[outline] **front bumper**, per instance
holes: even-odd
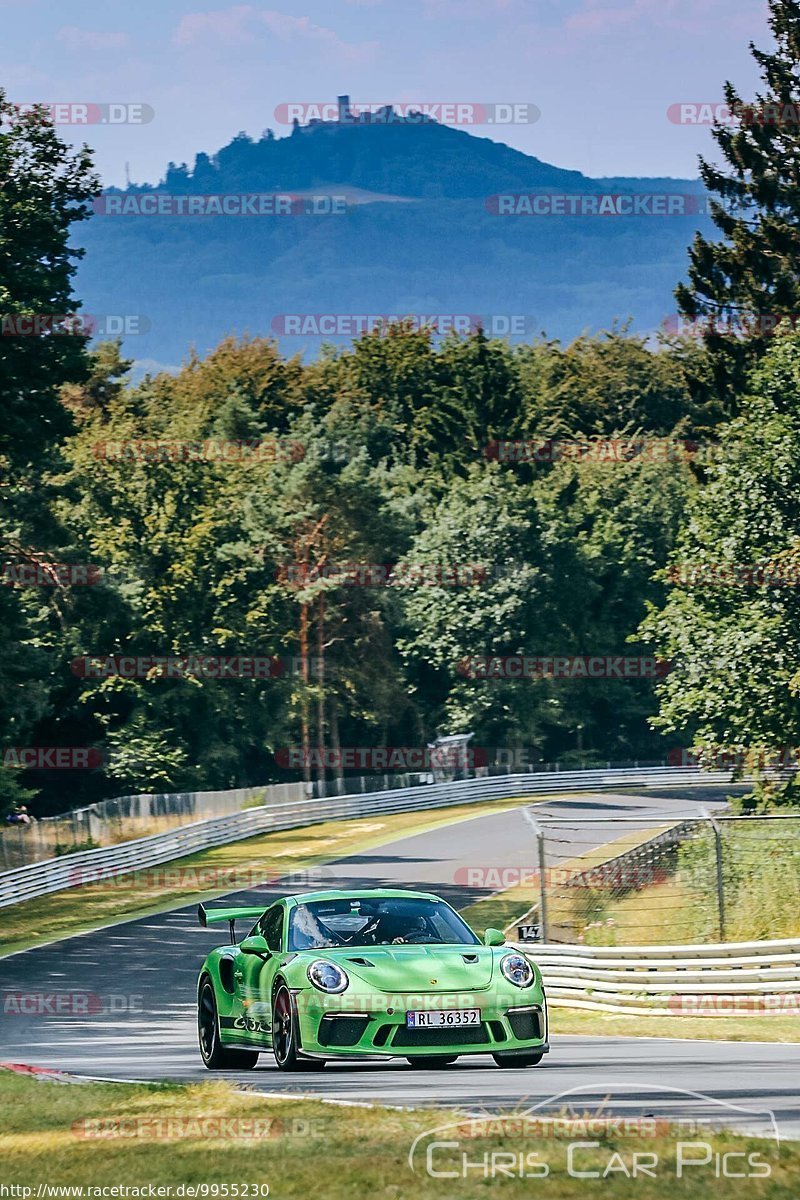
[[[355,995],[346,1009],[326,1003],[332,998],[303,991],[298,998],[298,1018],[303,1052],[324,1057],[404,1057],[544,1050],[548,1050],[547,1010],[544,996],[538,988],[531,988],[531,996],[487,996],[484,1002],[477,1001],[473,1006],[480,1008],[481,1017],[479,1025],[458,1027],[406,1028],[406,1008],[359,1006]],[[438,1003],[435,997],[428,997],[428,1009],[449,1007]]]

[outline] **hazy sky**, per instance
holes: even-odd
[[[281,137],[289,130],[274,115],[279,104],[329,101],[346,91],[354,101],[528,103],[542,111],[536,123],[473,127],[472,132],[497,139],[558,165],[597,175],[696,175],[697,153],[713,151],[708,127],[670,122],[666,109],[679,103],[720,102],[722,81],[730,77],[747,96],[758,80],[747,43],[770,44],[762,0],[299,0],[273,0],[275,7],[253,3],[202,3],[197,0],[72,0],[0,0],[0,84],[13,101],[149,105],[156,115],[146,124],[63,126],[63,136],[92,144],[105,183],[124,183],[126,161],[134,182],[158,181],[168,160],[192,162],[196,150],[215,151],[241,129],[257,138],[268,125]]]

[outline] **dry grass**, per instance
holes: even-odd
[[[699,1200],[713,1193],[729,1200],[794,1197],[800,1165],[800,1146],[791,1143],[777,1152],[774,1142],[724,1133],[703,1136],[713,1154],[730,1150],[758,1156],[769,1172],[768,1178],[718,1178],[714,1158],[706,1166],[685,1169],[683,1179],[676,1179],[678,1142],[692,1139],[664,1128],[656,1139],[604,1131],[594,1140],[594,1148],[580,1150],[578,1170],[597,1172],[597,1178],[575,1178],[567,1172],[567,1144],[577,1137],[543,1138],[500,1120],[484,1127],[481,1138],[473,1136],[480,1126],[457,1124],[464,1119],[452,1110],[391,1111],[379,1108],[337,1107],[307,1100],[277,1099],[239,1091],[221,1082],[188,1087],[108,1085],[58,1086],[0,1073],[0,1102],[5,1118],[0,1140],[4,1185],[29,1187],[34,1198],[40,1185],[110,1187],[207,1185],[207,1196],[244,1195],[243,1185],[269,1186],[271,1197],[294,1200],[322,1197],[326,1200],[475,1200],[495,1193],[512,1200],[529,1200],[534,1191],[554,1200],[596,1200],[609,1196],[659,1200],[678,1191],[683,1200]],[[416,1137],[446,1125],[445,1137],[459,1139],[457,1149],[438,1150],[431,1161],[435,1170],[461,1168],[454,1177],[434,1178],[426,1172],[425,1138],[410,1164],[409,1154]],[[222,1128],[228,1137],[203,1136],[197,1127],[200,1116],[243,1122]],[[550,1169],[546,1179],[518,1171],[520,1156],[534,1155]],[[655,1156],[653,1176],[629,1177],[635,1153]],[[486,1178],[486,1168],[463,1171],[463,1153],[471,1164],[491,1161],[502,1152],[502,1172]],[[153,1131],[171,1129],[195,1134],[154,1140]],[[105,1128],[106,1136],[86,1138],[82,1132]],[[115,1128],[127,1129],[127,1136],[107,1136]],[[232,1137],[253,1129],[258,1120],[258,1135]],[[746,1158],[733,1159],[740,1174]],[[124,1126],[107,1125],[116,1118],[125,1121]]]
[[[796,1016],[750,1014],[727,1017],[713,1017],[629,1015],[588,1011],[550,1006],[551,1029],[554,1034],[571,1034],[589,1036],[619,1036],[701,1040],[773,1042],[780,1043],[800,1043],[800,1019]]]

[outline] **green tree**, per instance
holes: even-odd
[[[709,481],[692,499],[667,575],[674,583],[664,607],[652,607],[641,633],[660,653],[672,660],[674,669],[660,687],[661,706],[655,727],[684,736],[685,743],[711,751],[777,750],[800,744],[800,596],[797,585],[800,570],[800,339],[793,334],[777,337],[756,374],[741,415],[722,429],[719,457],[709,469]]]
[[[58,463],[59,444],[71,428],[70,415],[58,397],[61,386],[81,380],[87,372],[86,335],[63,331],[63,319],[79,307],[72,293],[72,280],[81,251],[69,245],[71,226],[87,216],[86,202],[98,188],[87,149],[71,152],[39,110],[19,115],[0,90],[0,403],[0,556],[11,564],[47,562],[70,545],[70,535],[53,520],[52,499],[57,490],[49,476]],[[57,589],[11,587],[0,587],[0,676],[3,682],[0,706],[0,746],[24,745],[50,708],[52,680],[58,671],[70,619],[69,600]],[[4,772],[0,811],[13,800],[16,789],[28,796],[15,773]]]
[[[510,736],[516,745],[532,732],[517,702],[521,685],[472,680],[464,668],[465,660],[486,656],[525,653],[536,630],[536,601],[540,586],[539,531],[528,489],[495,464],[475,464],[464,479],[454,480],[446,494],[427,514],[427,520],[406,555],[407,581],[398,588],[403,618],[398,643],[406,661],[412,688],[427,709],[427,735],[475,731],[482,745],[506,746]],[[415,586],[413,570],[430,563],[432,570],[458,569],[457,584],[428,582]]]
[[[666,587],[654,577],[668,559],[695,484],[688,461],[662,458],[663,441],[643,438],[640,453],[628,461],[583,459],[560,461],[533,484],[543,545],[541,601],[544,651],[561,654],[641,657],[647,651],[635,633],[649,603],[663,602]],[[562,759],[587,753],[598,759],[661,758],[660,740],[648,730],[648,719],[657,708],[652,680],[581,679],[544,681],[541,705],[550,757]]]
[[[39,109],[21,115],[0,91],[0,319],[5,325],[0,343],[0,395],[3,407],[0,450],[5,470],[13,476],[34,466],[39,473],[47,455],[70,428],[69,415],[59,400],[59,389],[65,383],[85,377],[87,335],[69,332],[58,336],[28,336],[24,317],[57,322],[78,309],[72,290],[72,280],[82,251],[70,245],[71,226],[89,216],[87,202],[99,187],[87,149],[71,152]]]
[[[430,732],[475,732],[477,745],[531,749],[547,761],[572,757],[633,758],[659,755],[658,742],[646,724],[655,709],[652,681],[542,678],[503,681],[463,678],[458,666],[464,659],[523,654],[535,657],[637,655],[644,651],[633,640],[647,600],[662,599],[665,589],[651,577],[667,560],[693,480],[688,465],[641,456],[630,462],[562,461],[529,484],[514,478],[514,468],[493,464],[473,468],[466,480],[454,480],[447,494],[430,513],[406,558],[414,562],[485,565],[486,577],[478,586],[405,588],[399,642],[416,690],[425,700]]]
[[[777,46],[771,52],[750,47],[762,75],[763,89],[747,104],[730,81],[724,87],[725,101],[735,120],[729,125],[717,125],[712,132],[723,159],[722,167],[700,158],[701,176],[711,195],[711,215],[724,240],[712,242],[698,232],[690,253],[689,281],[675,291],[682,314],[704,320],[706,341],[715,361],[719,386],[724,389],[744,384],[746,364],[763,352],[772,333],[775,314],[796,317],[800,310],[800,192],[797,185],[797,158],[800,144],[800,4],[795,0],[768,0],[768,21]],[[729,324],[744,331],[747,337],[730,336]]]
[[[718,400],[711,393],[704,354],[698,344],[674,339],[658,350],[651,349],[643,338],[627,334],[624,329],[614,329],[594,337],[582,336],[565,346],[553,341],[542,340],[513,350],[523,394],[521,425],[525,438],[606,436],[615,431],[643,431],[667,436],[678,428],[686,437],[710,432],[724,415]]]
[[[630,654],[645,600],[661,605],[664,585],[651,577],[665,564],[693,476],[685,464],[636,456],[631,462],[579,460],[527,465],[488,461],[484,447],[497,438],[617,436],[622,421],[626,433],[713,430],[720,417],[711,402],[691,408],[688,374],[702,367],[702,349],[683,346],[656,351],[621,334],[517,350],[479,334],[440,341],[400,323],[361,338],[346,352],[327,350],[309,366],[282,357],[266,339],[226,340],[203,360],[193,355],[181,371],[129,384],[118,344],[103,345],[89,354],[84,377],[62,388],[61,400],[74,432],[61,443],[35,498],[52,534],[19,546],[21,552],[97,564],[107,570],[102,585],[80,589],[0,589],[11,637],[0,653],[10,688],[0,695],[0,721],[18,743],[32,729],[43,743],[98,745],[105,750],[105,770],[76,783],[70,798],[89,800],[124,791],[255,785],[287,777],[271,757],[280,746],[417,745],[438,733],[474,729],[478,744],[535,749],[545,758],[657,756],[658,736],[645,728],[654,700],[648,683],[536,679],[530,686],[465,679],[458,662],[471,654]],[[124,654],[280,657],[290,667],[282,679],[76,679],[70,658]],[[456,588],[404,576],[424,563],[435,570],[476,566],[475,585]],[[348,564],[386,573],[389,586],[360,586]],[[63,793],[50,784],[37,804],[40,812],[63,805]],[[161,445],[161,453],[136,453],[130,446]],[[239,453],[215,452],[234,441]]]

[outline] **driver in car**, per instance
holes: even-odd
[[[422,941],[426,933],[426,924],[423,917],[410,917],[400,918],[392,914],[378,914],[374,920],[363,931],[362,936],[369,937],[373,944],[401,944]]]

